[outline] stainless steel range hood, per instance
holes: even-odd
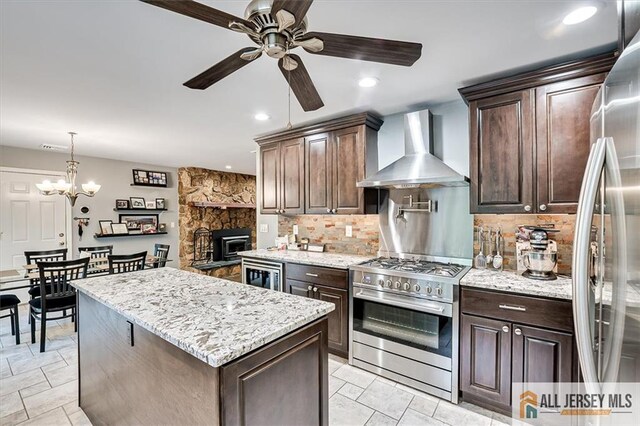
[[[405,155],[391,164],[364,180],[357,183],[357,187],[392,188],[406,188],[456,186],[468,186],[469,179],[455,171],[438,158],[433,155],[432,126],[432,116],[429,110],[423,110],[406,114],[404,118],[404,135]]]

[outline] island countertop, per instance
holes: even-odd
[[[296,263],[340,269],[349,269],[350,266],[362,263],[377,257],[375,256],[366,256],[336,253],[280,250],[274,250],[259,249],[249,251],[239,252],[239,256],[246,257],[257,258],[283,262],[289,262]]]
[[[83,293],[112,309],[131,321],[214,367],[223,365],[333,311],[334,304],[237,283],[226,280],[166,267],[130,273],[103,276],[74,281],[73,286]]]

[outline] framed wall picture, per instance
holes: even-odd
[[[156,208],[158,209],[162,209],[162,210],[166,209],[166,203],[164,198],[156,198],[155,203],[156,201]]]
[[[129,233],[142,233],[143,229],[143,225],[147,224],[151,224],[156,230],[159,222],[158,218],[158,214],[119,214],[119,223],[126,223],[127,228]]]
[[[123,199],[116,199],[116,209],[129,209],[130,207],[129,200]]]
[[[145,223],[143,224],[142,225],[142,233],[147,234],[153,233],[157,233],[157,226],[153,224],[149,223]]]
[[[127,225],[126,223],[112,223],[111,226],[114,235],[118,235],[129,234],[128,230]]]
[[[146,201],[145,205],[146,207],[146,209],[156,209],[156,201],[154,200],[149,200],[151,201]]]
[[[158,232],[167,232],[167,227],[166,223],[160,223],[158,226]]]
[[[109,235],[113,234],[112,227],[111,229],[112,221],[110,220],[101,220],[99,221],[100,231],[101,235]]]
[[[146,209],[145,199],[141,197],[130,197],[130,204],[132,209]]]
[[[163,187],[167,187],[167,172],[152,171],[137,169],[133,169],[133,185]]]

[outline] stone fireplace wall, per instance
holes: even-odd
[[[203,227],[213,230],[239,228],[250,228],[252,237],[252,248],[256,246],[256,208],[224,209],[207,208],[203,209],[189,206],[189,202],[243,203],[256,206],[256,180],[255,176],[190,167],[178,169],[179,232],[180,236],[179,253],[180,268],[190,271],[218,277],[230,277],[240,275],[240,265],[226,267],[205,271],[201,271],[190,267],[194,255],[193,238],[194,231]]]

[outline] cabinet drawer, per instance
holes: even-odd
[[[304,265],[292,263],[287,263],[286,270],[286,275],[287,279],[290,279],[318,284],[338,288],[348,289],[348,271],[323,267]]]
[[[473,290],[462,288],[461,299],[461,312],[468,314],[472,314],[495,319],[499,319],[565,331],[573,331],[573,324],[572,305],[570,301],[552,300],[528,296],[489,291]]]

